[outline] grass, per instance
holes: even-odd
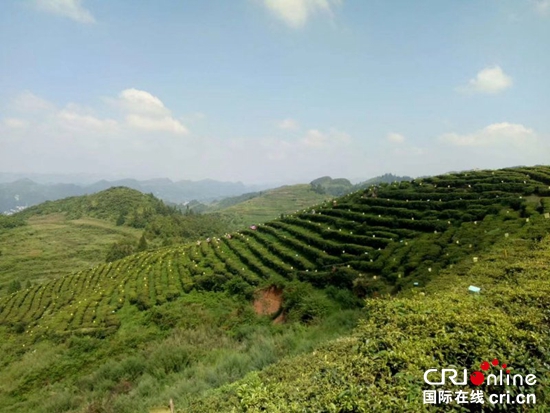
[[[514,248],[516,239],[532,247],[548,234],[550,221],[543,216],[550,195],[548,166],[518,170],[480,171],[377,186],[342,197],[227,236],[143,252],[29,288],[0,299],[0,410],[44,412],[137,412],[164,405],[172,397],[182,409],[191,405],[205,393],[266,367],[285,357],[310,351],[325,340],[350,332],[359,311],[355,309],[358,298],[399,294],[397,299],[367,300],[366,327],[360,327],[361,341],[346,339],[322,354],[334,361],[333,369],[316,370],[317,356],[297,359],[308,365],[301,370],[318,378],[318,396],[307,389],[317,384],[305,379],[298,383],[291,362],[285,362],[285,371],[269,370],[282,379],[280,394],[297,404],[287,406],[261,374],[228,391],[233,394],[227,400],[218,395],[206,411],[229,411],[227,402],[249,411],[296,411],[321,410],[332,403],[335,411],[358,411],[367,401],[356,398],[357,388],[347,388],[355,363],[364,369],[354,375],[372,380],[370,370],[380,375],[395,371],[395,365],[370,363],[377,357],[387,364],[393,359],[383,350],[385,334],[394,348],[400,342],[393,332],[403,328],[405,336],[430,331],[415,314],[424,310],[444,318],[458,316],[448,322],[467,326],[468,318],[460,315],[465,306],[452,306],[461,297],[459,292],[440,301],[432,296],[424,309],[421,301],[402,301],[452,270],[457,276],[468,274],[474,255],[485,270],[494,260],[491,250],[496,245]],[[273,325],[270,318],[253,315],[250,300],[256,290],[275,285],[283,290],[283,310],[288,324]],[[400,351],[409,357],[398,364],[414,364],[414,351],[427,352],[434,347],[415,348],[413,338]],[[495,319],[478,319],[511,332],[501,314]],[[285,382],[297,384],[310,399],[304,402]],[[378,352],[362,345],[373,337],[382,343]],[[392,387],[371,394],[387,403]],[[520,313],[522,294],[507,304]],[[400,306],[414,323],[384,316],[401,315]],[[500,337],[492,327],[489,338],[504,346]],[[127,215],[140,222],[146,217],[128,210]],[[526,348],[520,337],[511,336],[520,350]],[[456,353],[447,361],[456,363]],[[487,269],[479,278],[490,276]],[[468,298],[466,307],[475,303]],[[536,180],[527,175],[536,172]],[[417,386],[410,393],[417,396]]]
[[[411,288],[414,283],[425,284],[444,268],[474,253],[479,253],[488,248],[506,233],[521,233],[527,238],[540,238],[548,232],[541,214],[543,210],[523,197],[535,194],[545,201],[547,186],[514,170],[501,170],[490,173],[483,171],[451,177],[446,176],[369,188],[258,226],[256,230],[248,229],[220,239],[215,237],[196,243],[144,252],[22,291],[0,301],[0,321],[17,330],[24,326],[38,335],[67,334],[73,332],[110,331],[120,324],[116,311],[128,303],[144,310],[172,301],[194,289],[202,291],[231,291],[249,298],[251,290],[265,284],[301,280],[322,288],[330,285],[351,289],[360,296]],[[278,248],[269,248],[268,238]],[[475,185],[483,185],[484,191],[479,192]],[[541,167],[536,169],[541,175],[546,169]],[[34,253],[35,247],[24,244]]]
[[[232,217],[234,225],[238,227],[247,226],[265,222],[276,218],[283,214],[290,214],[313,205],[319,204],[328,199],[333,197],[328,194],[320,194],[314,191],[309,184],[285,186],[264,192],[261,195],[221,210],[215,210],[224,214]]]
[[[217,411],[280,412],[324,411],[329,412],[408,412],[477,411],[490,412],[519,411],[548,412],[550,404],[550,370],[548,364],[548,350],[550,346],[550,333],[548,329],[548,309],[550,305],[550,274],[547,263],[550,258],[550,236],[540,242],[516,238],[503,239],[476,261],[463,259],[452,269],[444,271],[427,286],[405,291],[396,296],[367,299],[364,319],[352,333],[325,344],[311,353],[286,358],[260,372],[248,373],[244,379],[209,392],[204,397],[178,409],[180,413],[191,412],[196,413]],[[434,387],[423,382],[426,369],[465,368],[470,373],[480,369],[481,361],[495,358],[507,364],[514,374],[536,374],[536,385],[532,387],[503,386],[485,383],[478,387],[470,383],[463,387],[448,384]],[[484,391],[484,405],[450,403],[433,405],[423,403],[423,390],[474,391]],[[489,394],[507,394],[514,398],[519,393],[536,395],[536,404],[519,406],[514,404],[490,404]],[[480,295],[467,292],[469,284],[482,287]],[[500,368],[492,367],[490,372],[498,375]]]
[[[361,309],[343,310],[318,319],[308,326],[299,323],[273,324],[268,316],[255,316],[252,305],[226,293],[193,292],[177,301],[165,304],[143,313],[132,306],[125,306],[119,312],[122,323],[116,333],[104,338],[75,334],[62,341],[47,339],[23,346],[27,337],[21,336],[13,340],[3,340],[0,345],[3,354],[10,356],[0,358],[0,412],[31,411],[35,413],[71,412],[140,413],[165,407],[171,398],[178,407],[186,406],[206,392],[244,377],[250,371],[261,369],[288,355],[296,355],[311,351],[321,343],[351,331],[360,315]]]
[[[34,283],[40,283],[91,267],[104,262],[106,253],[110,245],[122,238],[129,237],[137,240],[141,234],[140,230],[124,226],[116,226],[106,221],[93,218],[69,219],[62,213],[33,216],[27,220],[27,225],[0,231],[0,287],[0,295],[5,295],[7,283],[17,278],[24,286],[27,281]]]

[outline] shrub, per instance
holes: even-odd
[[[321,317],[326,315],[334,306],[323,292],[315,289],[309,284],[296,281],[287,285],[283,293],[283,309],[289,321],[298,321],[306,323],[312,322]]]

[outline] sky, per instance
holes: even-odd
[[[485,169],[550,163],[550,0],[486,0],[480,1],[402,0],[114,0],[1,0],[0,5],[0,172],[83,174],[138,178],[213,179],[254,184],[274,182],[307,182],[320,176],[368,178],[385,173],[420,176],[477,168]]]

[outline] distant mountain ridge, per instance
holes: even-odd
[[[217,199],[233,196],[237,196],[247,192],[258,190],[258,186],[248,186],[240,182],[224,182],[207,179],[198,181],[183,180],[175,182],[167,178],[146,180],[124,179],[113,181],[101,180],[89,185],[83,185],[62,183],[54,184],[42,184],[27,178],[21,178],[12,182],[6,183],[0,183],[0,213],[13,212],[24,207],[36,205],[43,202],[61,199],[72,196],[87,195],[105,190],[114,187],[124,186],[145,193],[152,193],[157,197],[165,201],[175,203],[184,203],[194,200],[205,202],[210,202]]]
[[[388,183],[407,181],[411,181],[415,178],[408,176],[401,176],[395,175],[391,173],[387,173],[364,181],[357,184],[358,187],[365,187],[373,184]]]
[[[217,209],[222,206],[226,207],[261,195],[261,191],[274,188],[267,185],[246,185],[241,182],[228,182],[206,179],[197,181],[187,180],[173,181],[168,178],[162,178],[143,180],[129,178],[114,180],[107,180],[103,179],[90,184],[80,183],[48,183],[50,179],[63,178],[56,175],[48,175],[30,174],[31,179],[22,174],[12,174],[0,173],[0,213],[15,213],[25,208],[39,204],[46,201],[52,201],[68,197],[93,194],[110,188],[122,186],[137,190],[143,193],[151,193],[166,202],[180,204],[185,204],[192,201],[196,204],[206,204],[235,196],[237,199],[228,199],[226,205],[220,204]],[[333,178],[326,176],[315,179],[310,184],[319,194],[323,193],[335,196],[340,196],[375,183],[385,183],[398,182],[414,179],[407,176],[399,176],[388,173],[354,185],[347,178]],[[192,208],[197,211],[202,211],[201,206]],[[10,179],[15,179],[10,182],[4,182]],[[74,180],[79,181],[78,176]]]

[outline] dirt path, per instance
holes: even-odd
[[[283,290],[273,286],[269,288],[258,292],[254,301],[253,306],[256,314],[261,315],[272,315],[280,311],[282,305],[283,297]],[[276,323],[282,323],[284,320],[284,316],[282,313],[273,321]]]

